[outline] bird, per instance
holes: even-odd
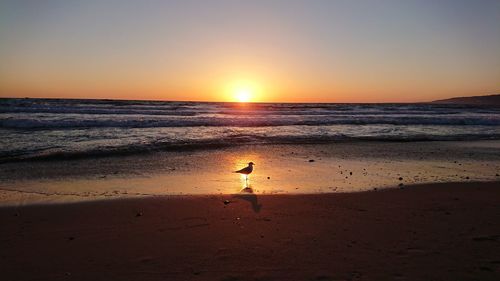
[[[237,173],[244,174],[247,185],[248,187],[248,182],[247,184],[248,179],[248,175],[253,172],[253,167],[255,164],[253,162],[249,162],[247,167],[244,168],[236,171],[234,172]]]

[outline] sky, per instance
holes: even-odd
[[[33,97],[224,101],[244,100],[263,102],[418,102],[460,96],[500,93],[500,0],[405,0],[256,0],[252,1],[232,0],[163,0],[88,0],[84,1],[62,0],[0,0],[0,97]]]

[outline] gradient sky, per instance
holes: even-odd
[[[198,1],[184,0],[177,1],[73,0],[49,1],[0,0],[0,97],[50,97],[222,101],[233,100],[235,88],[248,88],[253,92],[255,101],[328,102],[400,102],[425,101],[455,96],[478,95],[500,92],[500,0],[422,0],[418,1],[386,0],[345,1],[327,0]]]

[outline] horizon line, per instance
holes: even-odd
[[[38,99],[57,100],[55,99],[64,100],[98,100],[121,101],[140,101],[163,102],[188,102],[196,103],[194,102],[203,103],[223,103],[246,104],[262,104],[273,103],[296,104],[406,104],[425,103],[429,103],[446,100],[458,98],[483,97],[485,96],[500,95],[499,93],[489,93],[484,95],[464,96],[459,96],[442,99],[438,99],[429,101],[398,102],[394,101],[374,102],[334,102],[320,101],[316,102],[312,101],[297,102],[285,101],[278,102],[278,101],[269,102],[263,101],[251,101],[247,102],[229,101],[217,101],[195,100],[172,100],[150,99],[132,99],[110,98],[74,98],[52,97],[0,97],[0,99]]]

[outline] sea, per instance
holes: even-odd
[[[216,148],[220,147],[265,144],[303,144],[363,141],[394,142],[491,140],[500,139],[500,108],[493,106],[471,106],[452,104],[412,103],[396,104],[287,103],[231,103],[209,102],[145,101],[126,100],[3,98],[0,102],[0,162],[22,161],[132,154],[159,151]]]

